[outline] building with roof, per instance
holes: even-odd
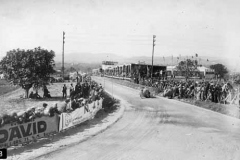
[[[196,74],[195,72],[196,77],[194,78],[198,77],[199,78],[203,78],[210,79],[215,77],[215,71],[212,69],[208,68],[204,66],[198,66],[197,69]],[[178,66],[167,66],[167,75],[168,77],[172,77],[173,76],[177,78],[184,77],[183,73],[182,73],[179,71],[178,71],[176,67]]]

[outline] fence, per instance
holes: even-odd
[[[103,99],[100,99],[95,101],[75,110],[70,113],[61,113],[60,115],[56,114],[52,117],[50,117],[44,116],[40,118],[36,118],[36,119],[30,122],[21,124],[15,123],[11,124],[7,124],[0,128],[0,148],[5,148],[16,145],[25,143],[30,142],[36,139],[42,138],[48,136],[49,134],[53,134],[66,130],[94,117],[98,111],[102,108],[102,105]]]

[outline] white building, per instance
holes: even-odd
[[[112,68],[118,64],[118,62],[108,61],[103,61],[102,64],[102,69],[105,70],[111,68]]]
[[[203,66],[201,66],[197,67],[197,68],[200,73],[200,75],[206,78],[214,78],[215,74],[214,75],[215,71],[214,70]],[[179,74],[182,74],[178,72],[176,68],[176,66],[167,66],[167,75],[169,76],[173,75],[178,76],[183,76]]]

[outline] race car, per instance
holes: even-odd
[[[141,88],[140,97],[143,98],[149,98],[153,97],[153,94],[152,96],[148,88],[144,87],[146,88]]]

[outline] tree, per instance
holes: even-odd
[[[215,74],[219,79],[220,77],[220,79],[224,77],[224,75],[228,73],[228,71],[226,67],[222,64],[213,64],[215,65],[211,65],[210,68],[215,70]]]
[[[179,63],[176,68],[178,71],[182,72],[182,75],[184,75],[186,79],[186,80],[190,77],[194,76],[194,73],[199,73],[198,69],[197,68],[198,63],[197,60],[195,60],[187,59],[187,60],[179,62]]]
[[[73,67],[70,67],[70,68],[65,71],[67,72],[75,72],[77,70]]]
[[[52,74],[55,72],[53,68],[54,66],[54,62],[53,57],[54,59],[55,55],[54,51],[49,51],[39,47],[31,50],[26,50],[22,49],[12,50],[8,51],[5,57],[4,56],[0,63],[2,67],[7,76],[7,80],[13,83],[13,84],[17,84],[21,86],[25,91],[25,98],[28,98],[28,94],[29,90],[33,85],[36,87],[41,87],[42,85],[46,85],[50,79],[50,74]]]

